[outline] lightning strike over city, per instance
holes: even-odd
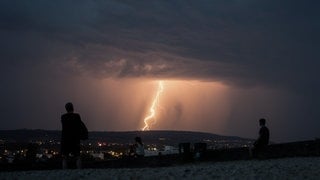
[[[154,125],[156,118],[156,111],[159,105],[160,95],[163,91],[163,82],[161,81],[158,82],[158,87],[156,95],[154,96],[152,104],[149,110],[149,114],[144,118],[144,122],[145,126],[141,129],[143,130],[141,131],[150,130],[151,123],[153,123]]]
[[[261,1],[245,0],[222,1],[214,0],[153,0],[107,0],[75,1],[53,0],[0,0],[0,170],[4,172],[3,163],[11,171],[20,170],[40,169],[33,164],[39,161],[41,169],[52,169],[56,160],[68,160],[69,150],[74,155],[90,160],[90,167],[100,167],[100,160],[96,166],[92,159],[113,160],[119,157],[102,156],[106,150],[119,154],[128,150],[127,144],[135,143],[133,137],[140,137],[146,149],[151,147],[151,151],[146,151],[146,156],[160,154],[155,151],[167,146],[166,150],[176,150],[179,142],[208,143],[206,147],[213,150],[223,148],[235,143],[215,140],[216,135],[243,137],[249,144],[242,144],[250,148],[255,145],[250,141],[260,137],[259,129],[265,126],[259,119],[265,119],[265,125],[270,128],[270,142],[274,143],[299,142],[314,142],[320,153],[320,83],[319,79],[320,55],[320,1],[278,0]],[[79,150],[79,139],[69,135],[74,134],[72,127],[68,128],[71,121],[65,119],[80,119],[94,137],[90,137]],[[56,132],[46,139],[57,143],[35,144],[38,150],[45,148],[49,151],[36,158],[26,155],[29,140],[42,142],[41,134],[50,134]],[[206,139],[203,133],[191,138],[186,137],[178,138],[179,130],[182,134],[186,132],[213,133]],[[320,154],[315,153],[319,167],[313,174],[320,175]],[[32,167],[20,167],[21,163],[27,165],[32,158]],[[56,137],[63,133],[68,135],[56,142]],[[42,160],[48,161],[48,167],[42,168]],[[114,148],[108,145],[104,146],[104,142],[114,142]],[[72,169],[79,162],[72,159]],[[39,139],[35,138],[33,130],[40,134]],[[20,179],[12,176],[8,172],[8,179]],[[20,134],[31,134],[30,139],[27,135],[20,138]],[[313,155],[303,149],[308,157]],[[6,179],[1,171],[0,179]],[[58,152],[57,149],[63,149],[67,152]],[[57,152],[57,156],[53,156],[52,152]],[[114,135],[115,139],[109,139]]]

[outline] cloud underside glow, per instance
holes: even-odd
[[[206,131],[221,129],[228,115],[228,87],[220,83],[214,82],[208,82],[181,80],[161,80],[163,89],[159,97],[158,105],[155,108],[155,118],[150,121],[150,130],[162,130],[166,129],[170,130],[186,130],[190,129],[197,130],[201,130],[205,127]],[[112,126],[117,129],[132,130],[132,129],[139,130],[145,125],[143,119],[150,114],[150,108],[156,95],[159,90],[159,80],[134,80],[134,79],[122,81],[107,79],[108,80],[103,80],[106,86],[106,92],[113,94],[113,100],[104,100],[103,104],[112,102],[117,106],[112,108],[114,119],[118,119],[117,123],[108,126],[108,127]],[[100,128],[104,122],[102,121],[97,123]],[[101,116],[105,116],[109,113],[105,111]],[[114,100],[119,100],[115,104]],[[101,104],[100,106],[105,106]]]

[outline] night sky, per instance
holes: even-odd
[[[248,0],[119,0],[76,0],[32,0],[28,1],[14,0],[0,0],[0,115],[1,129],[61,129],[60,116],[65,112],[64,103],[71,101],[90,130],[109,131],[121,131],[140,130],[160,80],[164,81],[164,90],[160,98],[156,122],[151,129],[164,130],[180,130],[199,131],[253,138],[258,136],[258,120],[265,117],[271,133],[271,141],[280,142],[320,138],[320,82],[319,78],[320,58],[320,0],[268,0],[264,1]]]

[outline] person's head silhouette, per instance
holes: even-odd
[[[68,113],[69,111],[69,113],[74,111],[73,104],[71,102],[67,102],[69,103],[66,103],[65,108]]]
[[[260,126],[265,126],[266,122],[267,121],[263,118],[262,117],[259,121]]]
[[[135,137],[135,141],[140,144],[142,144],[142,140],[141,137]]]

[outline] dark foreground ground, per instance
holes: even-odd
[[[92,169],[92,168],[77,170],[79,169],[65,170],[57,169],[53,170],[29,171],[0,172],[0,179],[51,179],[121,179],[127,180],[138,179],[208,179],[269,179],[306,179],[317,180],[320,176],[320,157],[296,157],[294,158],[266,159],[267,160],[243,160],[235,161],[213,162],[198,162],[175,165],[168,167],[146,168],[110,168]]]

